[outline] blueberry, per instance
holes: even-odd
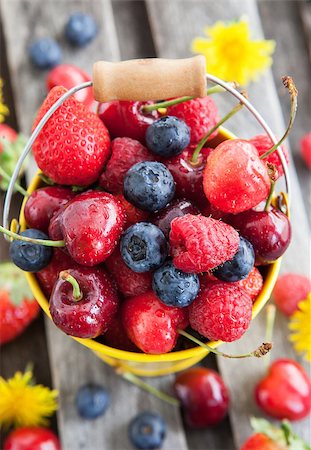
[[[228,282],[235,282],[240,280],[246,278],[252,269],[254,265],[255,259],[255,255],[254,250],[252,245],[249,241],[242,237],[240,237],[240,241],[238,251],[231,260],[225,262],[225,263],[213,270],[213,274],[220,280]]]
[[[104,387],[100,385],[91,383],[80,387],[76,395],[75,401],[77,410],[79,414],[82,418],[89,419],[94,419],[104,414],[109,406],[110,404],[110,394],[108,390]]]
[[[163,303],[169,306],[182,308],[190,305],[198,294],[200,287],[199,278],[197,274],[190,273],[186,273],[176,268],[171,261],[167,261],[164,265],[155,271],[153,277],[152,287],[155,293]]]
[[[65,36],[70,43],[75,46],[80,47],[84,46],[94,39],[95,36],[97,35],[98,29],[97,25],[93,17],[87,14],[79,12],[76,12],[70,16],[65,26]]]
[[[154,153],[163,157],[167,158],[178,155],[190,144],[190,130],[185,122],[173,116],[165,116],[155,121],[147,128],[146,135],[146,143],[148,148]]]
[[[151,449],[157,449],[161,448],[164,439],[166,434],[166,424],[163,418],[159,414],[150,412],[142,412],[135,417],[129,424],[129,436],[130,440],[134,446],[138,449],[146,450]]]
[[[139,208],[151,212],[157,211],[163,208],[173,199],[175,192],[175,183],[172,175],[166,167],[162,163],[156,162],[141,162],[132,166],[125,175],[124,182],[124,195],[127,200]]]
[[[10,257],[14,264],[23,270],[29,272],[37,272],[46,267],[49,263],[52,257],[52,248],[47,246],[37,244],[23,241],[19,240],[13,240],[10,246]],[[35,239],[40,239],[49,240],[48,236],[44,233],[38,230],[34,229],[28,229],[23,232],[19,235]]]
[[[33,42],[29,48],[29,56],[32,62],[37,68],[42,69],[48,69],[52,68],[60,63],[62,58],[62,53],[60,47],[57,42],[53,39],[49,37],[45,37],[37,40]]]
[[[124,261],[129,268],[135,272],[141,273],[156,269],[164,263],[168,253],[168,246],[163,232],[156,226],[150,223],[141,222],[133,225],[126,230],[121,238],[120,247],[121,254]]]

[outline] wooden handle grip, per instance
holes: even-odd
[[[131,100],[136,101],[159,100],[183,96],[204,97],[207,89],[206,83],[205,56],[199,55],[191,58],[174,60],[153,58],[132,60],[114,63],[103,61],[96,62],[93,67],[93,89],[95,99],[100,102],[105,102],[113,100]]]

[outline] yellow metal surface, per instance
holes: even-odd
[[[121,368],[137,375],[146,376],[157,376],[170,374],[187,368],[195,364],[205,357],[209,352],[201,347],[196,347],[189,349],[157,355],[130,352],[112,348],[91,339],[83,339],[71,337],[83,345],[89,348],[101,359],[112,366]],[[270,298],[275,283],[280,269],[281,258],[269,266],[262,291],[257,298],[253,306],[253,318],[255,318]],[[50,314],[48,301],[41,289],[34,274],[30,273],[25,273],[26,277],[34,296],[48,317],[51,318]],[[39,187],[41,183],[41,179],[37,175],[33,180],[28,189],[28,193],[31,193]],[[26,223],[24,215],[24,208],[27,198],[25,198],[21,209],[19,220],[22,232],[26,227]],[[236,137],[226,129],[220,128],[221,140],[232,139]],[[223,342],[220,341],[208,343],[215,348]]]

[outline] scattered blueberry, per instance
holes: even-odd
[[[132,166],[125,175],[124,182],[124,195],[127,200],[139,208],[151,212],[157,211],[163,208],[173,199],[175,192],[175,183],[172,175],[166,167],[162,163],[156,162],[141,162]]]
[[[252,245],[249,241],[242,237],[240,237],[240,241],[238,251],[234,256],[232,260],[227,261],[223,264],[217,268],[213,270],[213,274],[220,280],[228,282],[235,282],[240,280],[246,278],[252,269],[254,265],[255,259],[255,255],[254,250]]]
[[[163,264],[168,254],[168,246],[163,232],[156,226],[150,223],[141,222],[133,225],[126,230],[121,238],[120,247],[121,254],[124,261],[129,268],[135,272],[141,273],[156,269]]]
[[[96,23],[93,17],[84,13],[78,12],[71,15],[68,21],[65,26],[65,36],[70,43],[75,46],[80,47],[84,46],[94,39],[98,32],[98,28]]]
[[[77,392],[75,401],[78,413],[82,418],[89,419],[94,419],[104,414],[109,406],[110,404],[110,394],[107,389],[100,385],[90,383],[83,386]]]
[[[148,148],[154,153],[166,158],[178,155],[190,144],[190,130],[186,123],[178,118],[173,116],[165,116],[153,122],[148,128],[146,132],[146,143]]]
[[[159,414],[150,412],[142,412],[135,417],[129,424],[129,436],[130,440],[134,446],[138,449],[146,450],[151,449],[157,449],[161,448],[164,439],[166,434],[166,424],[162,417]]]
[[[19,240],[13,240],[10,246],[10,257],[14,264],[23,270],[29,272],[37,272],[46,267],[49,263],[52,257],[52,248],[47,246],[37,244],[23,241]],[[46,234],[41,231],[34,229],[28,229],[19,234],[22,236],[35,239],[41,239],[48,240],[49,238]]]
[[[198,275],[193,273],[186,273],[176,268],[171,261],[167,261],[166,263],[155,271],[153,277],[152,288],[161,301],[168,306],[177,307],[181,307],[181,308],[189,306],[197,296],[200,288],[200,284]]]
[[[62,58],[62,52],[60,47],[57,42],[53,39],[49,37],[44,37],[46,38],[41,38],[33,42],[29,48],[29,56],[32,62],[37,68],[42,69],[48,69],[52,68],[60,63]]]

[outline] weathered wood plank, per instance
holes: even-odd
[[[59,331],[50,321],[46,319],[49,355],[52,368],[53,385],[60,391],[60,401],[61,407],[58,413],[58,424],[64,450],[87,449],[97,450],[128,449],[132,448],[128,440],[126,427],[129,421],[138,412],[147,409],[152,409],[163,414],[169,425],[168,435],[163,449],[175,449],[186,450],[187,446],[179,412],[177,409],[165,404],[116,377],[113,371],[90,352]],[[38,0],[2,0],[1,7],[4,20],[4,27],[7,38],[7,49],[17,106],[17,115],[23,130],[29,130],[33,115],[44,95],[44,75],[36,71],[29,65],[25,51],[25,44],[34,37],[45,34],[58,37],[64,49],[64,61],[76,64],[89,71],[93,62],[98,59],[114,60],[120,57],[110,1],[104,0],[82,1],[50,0],[43,3]],[[108,386],[112,391],[112,405],[106,416],[93,422],[81,420],[76,413],[73,401],[77,389],[80,385],[91,381],[96,381]],[[100,24],[101,34],[86,50],[72,50],[61,37],[64,23],[70,12],[78,10],[86,10],[94,15]],[[149,381],[155,385],[160,385],[165,389],[172,383],[172,376],[164,379]],[[124,52],[124,57],[133,57],[134,47],[132,43],[132,50],[125,46],[128,56]],[[125,39],[130,40],[128,35]]]
[[[259,38],[262,34],[262,29],[256,5],[254,1],[245,2],[237,0],[220,0],[216,2],[196,0],[189,1],[183,0],[172,0],[168,3],[162,0],[147,0],[147,9],[149,14],[157,55],[163,57],[184,57],[188,55],[191,40],[196,36],[202,35],[204,26],[212,24],[217,20],[230,20],[241,17],[241,12],[248,14],[252,31]],[[264,366],[262,360],[252,361],[246,361],[224,360],[219,358],[218,363],[222,374],[231,391],[232,398],[230,416],[236,445],[239,446],[251,432],[248,420],[251,414],[260,414],[253,399],[253,387],[256,381],[264,373]],[[293,241],[284,259],[282,270],[309,273],[309,255],[304,243],[308,240],[308,227],[306,215],[302,199],[293,165],[291,165],[291,174],[293,189],[292,219],[293,227]],[[249,95],[251,100],[263,114],[274,131],[280,135],[284,127],[279,101],[271,72],[268,72],[259,82],[249,88]],[[256,347],[264,335],[264,314],[261,314],[252,324],[246,336],[238,342],[229,345],[223,346],[224,350],[234,353],[240,353]],[[294,352],[286,338],[288,333],[285,321],[279,317],[277,322],[274,340],[275,346],[271,357],[276,358],[281,356],[295,357]],[[233,118],[228,127],[240,136],[247,137],[261,131],[257,124],[244,113]],[[306,421],[295,424],[295,429],[309,441],[310,434]],[[218,96],[217,101],[222,112],[229,109],[226,96]],[[197,448],[201,448],[203,433],[197,443]],[[279,7],[284,9],[285,2]],[[292,74],[295,78],[295,69]]]
[[[307,43],[309,54],[309,58],[311,61],[311,6],[310,2],[307,2],[307,0],[298,1],[298,5],[300,12],[303,28],[305,35],[306,45]]]

